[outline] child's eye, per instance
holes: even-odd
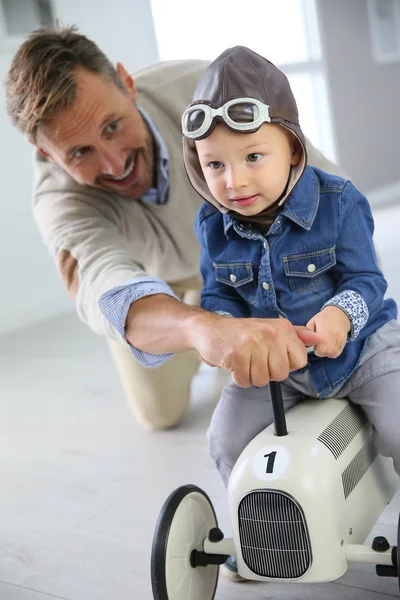
[[[224,165],[219,161],[211,161],[209,164],[209,166],[210,168],[215,170],[220,168]]]
[[[250,162],[255,162],[259,161],[262,157],[262,154],[260,153],[252,153],[248,155],[247,160]]]

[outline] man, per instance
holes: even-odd
[[[135,416],[144,427],[160,430],[176,425],[188,410],[191,380],[198,367],[199,357],[208,364],[228,369],[239,386],[266,385],[270,379],[284,380],[292,370],[303,367],[307,361],[305,346],[318,343],[318,335],[303,329],[296,329],[285,319],[232,319],[197,309],[201,283],[199,275],[199,249],[193,229],[194,219],[202,200],[190,185],[184,171],[181,155],[181,114],[190,102],[194,88],[207,63],[200,61],[175,61],[157,64],[137,73],[135,81],[119,63],[116,70],[95,44],[72,28],[35,31],[22,45],[13,60],[6,80],[7,108],[12,121],[36,147],[35,160],[34,217],[81,318],[93,330],[108,337],[110,348]],[[309,145],[310,163],[333,172],[334,168]]]

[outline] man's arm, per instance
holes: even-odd
[[[113,203],[113,196],[101,190],[90,190],[74,182],[54,164],[37,158],[36,163],[36,184],[33,203],[33,214],[45,244],[53,258],[67,290],[75,304],[79,318],[94,331],[112,338],[121,339],[121,333],[101,312],[98,303],[103,294],[131,280],[146,276],[140,256],[134,256],[121,230],[123,224],[118,222],[119,214],[118,203]]]
[[[318,335],[304,329],[295,329],[286,319],[233,319],[211,313],[195,307],[191,307],[163,294],[141,298],[130,307],[126,322],[126,338],[131,345],[145,352],[158,353],[180,352],[189,349],[196,349],[204,361],[211,365],[228,369],[237,385],[244,387],[251,385],[263,386],[268,384],[270,380],[281,381],[287,378],[290,372],[307,365],[306,345],[316,345],[320,339]]]

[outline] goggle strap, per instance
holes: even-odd
[[[269,109],[269,114],[271,118],[279,118],[297,125],[299,125],[299,121],[297,115],[283,111],[279,111],[271,107]]]

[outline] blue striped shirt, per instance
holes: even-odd
[[[147,123],[150,129],[157,146],[159,163],[158,161],[157,188],[151,188],[143,195],[142,199],[148,202],[160,205],[167,203],[169,191],[168,151],[160,133],[148,115],[142,107],[138,106],[140,112]]]
[[[148,276],[142,276],[125,281],[122,285],[105,292],[99,299],[99,307],[108,322],[125,338],[125,329],[128,312],[131,305],[136,301],[144,297],[162,293],[178,299],[168,285],[160,279]],[[143,108],[139,106],[140,111],[150,129],[157,146],[158,158],[157,187],[149,189],[142,199],[150,203],[159,204],[166,204],[168,200],[169,188],[168,151],[158,130]],[[142,365],[148,367],[157,367],[170,358],[173,354],[149,354],[129,345],[133,356]]]

